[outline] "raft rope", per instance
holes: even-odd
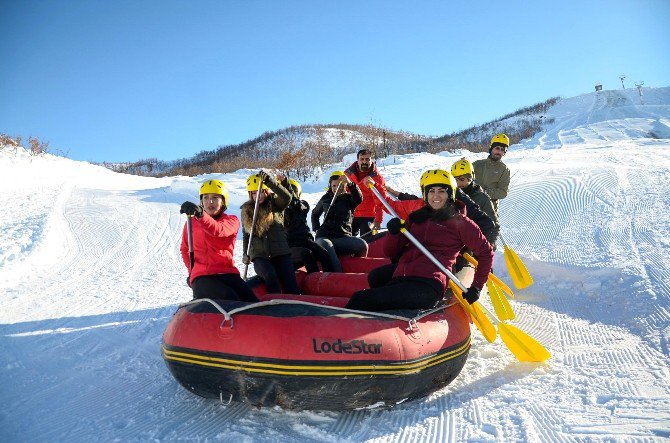
[[[244,311],[251,310],[261,307],[287,304],[288,305],[298,305],[313,306],[343,312],[375,317],[387,318],[396,320],[405,321],[409,323],[410,330],[414,330],[417,321],[432,314],[443,310],[452,306],[458,302],[452,300],[450,303],[436,307],[431,310],[423,312],[419,315],[414,317],[408,317],[384,313],[356,310],[339,307],[331,306],[296,300],[272,300],[259,302],[244,306],[228,311],[224,309],[214,300],[206,298],[192,300],[179,305],[180,308],[205,302],[209,303],[217,309],[224,317],[221,327],[229,320],[233,328],[233,315]]]

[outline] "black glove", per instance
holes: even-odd
[[[404,227],[405,229],[405,221],[400,219],[396,217],[397,218],[392,218],[387,224],[387,228],[389,233],[393,235],[399,234]]]
[[[472,286],[464,293],[463,294],[463,298],[468,301],[469,304],[473,304],[475,302],[479,299],[479,297],[481,289]]]
[[[270,179],[271,178],[269,174],[263,170],[261,170],[258,174],[259,179],[265,184],[269,183]]]
[[[187,281],[187,285],[190,289],[191,288],[190,277],[191,276],[187,276],[186,283]]]
[[[197,218],[201,218],[203,215],[203,207],[189,201],[185,201],[181,206],[180,213],[185,214],[190,216],[194,216]]]

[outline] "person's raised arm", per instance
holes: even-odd
[[[321,224],[320,221],[320,217],[324,211],[324,197],[322,197],[317,203],[312,211],[311,216],[312,230],[316,232],[320,228]]]

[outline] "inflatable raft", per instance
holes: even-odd
[[[279,406],[290,409],[340,410],[381,405],[391,405],[426,395],[447,385],[458,375],[465,363],[470,346],[469,318],[458,303],[447,301],[431,311],[391,311],[376,313],[349,310],[343,308],[352,292],[367,287],[367,270],[387,262],[382,259],[350,259],[343,262],[346,273],[298,273],[300,286],[307,295],[264,294],[261,286],[255,289],[261,302],[252,304],[208,299],[195,300],[180,307],[168,325],[163,335],[162,354],[171,373],[185,388],[200,396],[219,399],[223,402],[237,401],[259,406]]]

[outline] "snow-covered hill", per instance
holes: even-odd
[[[670,244],[670,88],[644,89],[643,106],[636,91],[603,91],[560,101],[546,113],[553,121],[544,132],[513,147],[505,158],[513,173],[510,195],[500,203],[503,235],[525,261],[536,282],[512,302],[519,317],[514,323],[546,345],[554,356],[544,364],[518,363],[500,341],[490,345],[474,330],[472,350],[463,372],[450,386],[426,398],[402,404],[391,410],[365,410],[342,413],[253,408],[239,404],[225,406],[193,396],[174,381],[163,363],[159,350],[161,334],[177,305],[191,298],[177,246],[183,221],[177,206],[184,200],[197,198],[198,183],[209,177],[223,178],[230,187],[233,213],[246,198],[244,183],[249,170],[195,177],[145,178],[114,173],[101,167],[51,156],[30,156],[24,149],[0,149],[0,234],[0,370],[4,381],[0,396],[0,441],[176,440],[269,441],[663,441],[670,437]],[[475,159],[484,156],[467,153],[393,156],[380,161],[383,174],[394,188],[415,192],[423,169],[448,166],[463,154]],[[313,205],[324,190],[326,177],[304,185],[304,195]],[[500,250],[496,257],[496,272],[509,281]],[[349,156],[335,170],[354,160]],[[238,262],[242,247],[235,248]]]

